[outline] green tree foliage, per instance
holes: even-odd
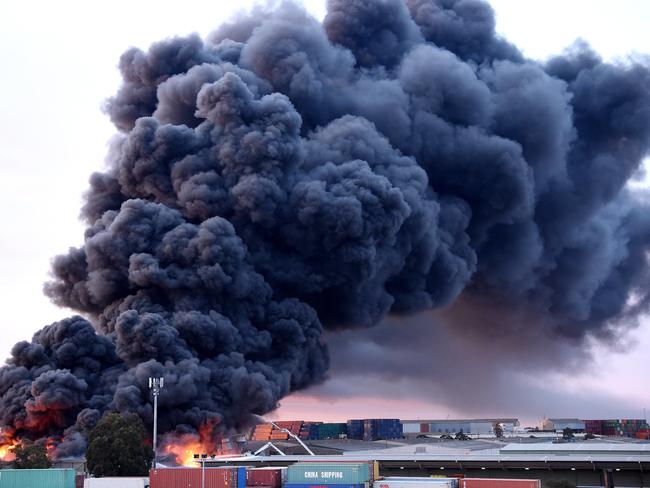
[[[501,438],[504,436],[503,429],[502,425],[499,423],[495,423],[493,426],[493,431],[494,433],[497,438]]]
[[[142,420],[136,415],[123,416],[116,413],[109,413],[103,417],[89,434],[86,457],[88,470],[94,477],[123,476],[146,476],[153,460],[153,451],[147,440],[147,434]]]
[[[463,441],[470,440],[470,437],[461,430],[461,431],[456,434],[455,436],[455,440],[459,440]]]
[[[21,443],[14,446],[11,450],[15,457],[13,464],[16,469],[45,469],[51,467],[51,463],[44,445],[40,444],[35,444],[28,440],[23,440]]]
[[[574,437],[573,431],[571,428],[567,427],[564,429],[563,430],[563,438],[567,440],[573,439]]]

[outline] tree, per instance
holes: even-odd
[[[567,427],[563,429],[563,438],[567,440],[573,439],[574,437],[573,430],[569,427]]]
[[[500,438],[501,438],[504,436],[503,432],[503,428],[501,424],[499,423],[495,423],[493,426],[493,431],[495,435],[495,437]]]
[[[153,460],[153,449],[148,443],[148,437],[142,420],[135,414],[125,416],[115,413],[109,413],[101,419],[89,433],[86,457],[89,472],[96,477],[119,476],[146,476]]]
[[[595,439],[597,437],[592,433],[586,433],[584,437],[585,440]]]
[[[11,451],[15,457],[13,464],[16,469],[45,469],[51,467],[51,463],[44,445],[42,444],[35,444],[29,440],[24,440],[12,448]]]

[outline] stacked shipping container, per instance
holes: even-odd
[[[585,420],[585,431],[594,435],[615,436],[622,436],[635,437],[640,432],[649,429],[649,427],[646,421],[642,419],[608,419],[604,420]]]
[[[270,436],[273,429],[272,424],[258,424],[255,428],[251,437],[251,440],[256,441],[266,441],[270,440]]]
[[[288,466],[284,488],[311,488],[317,486],[320,488],[365,488],[367,483],[373,481],[373,474],[372,463],[363,462],[355,463],[351,462],[345,463],[332,463],[318,462],[310,463],[304,462]]]
[[[364,434],[364,420],[347,420],[347,434],[348,438],[353,439],[362,439]]]
[[[348,420],[347,425],[347,437],[353,439],[362,439],[368,441],[388,439],[398,439],[403,437],[402,425],[399,419],[366,419],[362,420]]]
[[[286,472],[286,468],[251,468],[246,471],[246,487],[282,488],[284,479],[284,475]]]
[[[205,470],[198,468],[166,468],[152,469],[150,472],[150,488],[246,488],[246,484],[247,476],[245,467],[235,467],[231,468],[205,468]]]
[[[403,437],[402,425],[399,419],[366,419],[364,422],[364,427],[363,440],[369,441],[389,439],[398,439]]]

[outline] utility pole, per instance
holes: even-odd
[[[153,436],[153,450],[154,454],[153,461],[153,468],[155,469],[157,466],[156,462],[157,450],[157,416],[158,396],[160,392],[164,385],[164,378],[155,378],[149,377],[149,388],[152,390],[154,403]]]

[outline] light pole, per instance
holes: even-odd
[[[158,396],[160,392],[164,385],[164,378],[160,377],[159,378],[155,378],[149,377],[149,388],[152,390],[154,402],[153,435],[153,450],[154,454],[153,461],[153,466],[154,470],[157,466],[156,464],[157,446],[157,412]]]

